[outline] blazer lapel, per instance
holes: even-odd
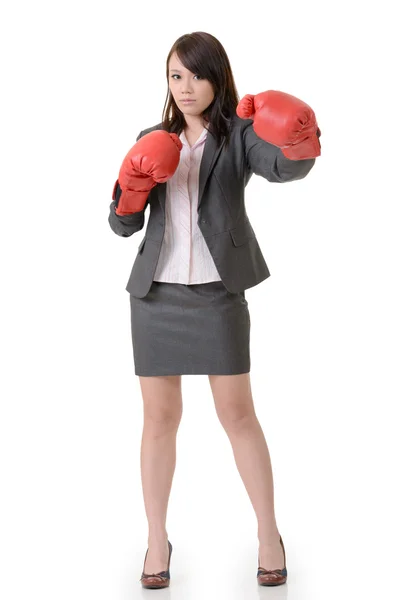
[[[197,212],[199,209],[203,197],[205,186],[215,163],[222,149],[223,142],[218,145],[212,134],[208,131],[200,165],[199,178],[199,184],[198,201]]]
[[[199,187],[197,211],[199,210],[201,202],[203,198],[205,186],[210,175],[213,167],[222,149],[223,141],[219,144],[217,144],[216,140],[209,131],[207,135],[200,165],[199,176]],[[162,210],[165,212],[165,207],[167,182],[157,185],[159,199]]]

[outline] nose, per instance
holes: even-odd
[[[192,87],[189,83],[182,80],[181,93],[184,94],[188,93],[191,94],[192,92]]]

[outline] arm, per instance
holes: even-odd
[[[243,135],[246,157],[249,167],[256,173],[274,182],[284,182],[304,178],[315,164],[315,160],[321,153],[321,145],[319,139],[321,133],[317,123],[315,114],[309,105],[294,96],[278,91],[270,90],[256,95],[248,94],[240,101],[236,111],[240,118],[252,120],[245,126]]]
[[[145,221],[145,211],[150,200],[147,200],[143,210],[129,215],[120,216],[115,213],[122,191],[117,180],[115,184],[112,196],[112,201],[110,205],[110,213],[108,219],[111,229],[118,235],[122,237],[128,237],[142,229]],[[136,139],[136,143],[142,136],[142,130]]]
[[[110,207],[109,223],[114,232],[124,237],[130,236],[144,226],[144,213],[149,200],[149,195],[158,183],[163,183],[172,177],[179,164],[182,142],[175,133],[170,133],[164,130],[154,130],[144,135],[140,133],[134,145],[125,156],[120,169],[118,179],[115,184],[112,196],[113,201]]]
[[[281,149],[263,140],[254,132],[253,121],[249,119],[249,123],[243,128],[243,143],[246,161],[249,169],[257,175],[261,176],[271,182],[283,183],[304,178],[310,171],[315,163],[315,158],[300,160],[291,160],[285,157]]]
[[[115,202],[113,201],[110,205],[110,212],[108,220],[111,228],[116,234],[122,237],[128,237],[142,229],[144,225],[145,219],[144,215],[148,202],[147,202],[144,210],[130,215],[120,216],[115,213]]]

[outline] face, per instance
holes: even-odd
[[[169,81],[169,88],[174,99],[178,107],[186,117],[193,117],[200,116],[203,111],[210,105],[214,97],[212,85],[208,80],[201,78],[201,76],[186,69],[179,60],[176,53],[172,53],[169,63],[169,71],[168,75]],[[181,101],[184,99],[190,99],[194,101],[186,104]]]

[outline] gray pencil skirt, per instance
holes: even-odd
[[[135,374],[139,376],[196,375],[211,374],[228,375],[246,373],[250,371],[250,317],[245,292],[232,293],[227,290],[221,281],[190,285],[153,281],[148,294],[143,298],[138,298],[130,294],[132,340]]]

